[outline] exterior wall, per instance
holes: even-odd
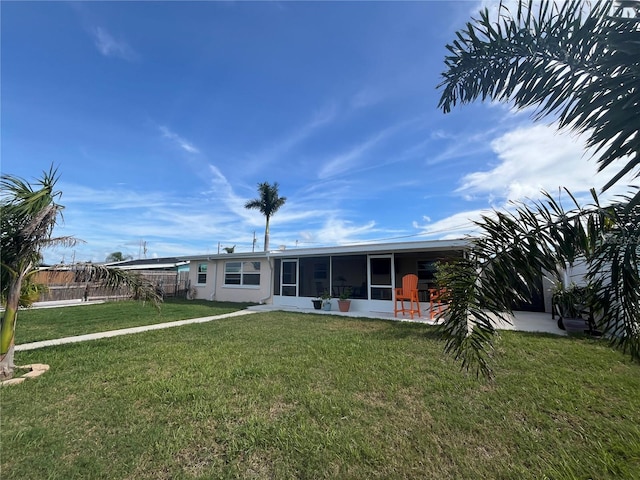
[[[271,303],[271,295],[270,297],[272,272],[269,261],[265,258],[261,259],[234,257],[235,258],[201,261],[195,260],[190,263],[189,277],[191,288],[195,293],[195,298],[199,299],[220,301],[237,302]],[[225,262],[242,262],[245,261],[260,264],[260,285],[225,285]],[[198,284],[198,269],[201,264],[207,264],[206,284]]]
[[[350,311],[357,312],[370,312],[393,313],[394,307],[394,301],[371,300],[351,299]],[[313,309],[312,299],[307,297],[281,296],[273,296],[273,305],[292,308],[309,309]],[[332,306],[331,311],[338,311],[338,298],[331,299]],[[428,309],[429,303],[421,302],[421,308]]]
[[[542,279],[543,292],[544,300],[544,310],[547,314],[552,312],[552,300],[554,284],[549,277],[549,275],[543,274]]]

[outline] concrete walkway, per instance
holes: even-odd
[[[191,324],[204,323],[220,319],[241,316],[256,313],[256,311],[242,310],[230,313],[214,316],[168,322],[157,324],[147,325],[116,330],[95,333],[30,343],[17,345],[15,347],[15,351],[24,351],[37,349],[45,347],[81,342],[91,340],[114,337],[118,336],[176,327]]]

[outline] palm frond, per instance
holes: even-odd
[[[583,208],[568,192],[571,208],[565,209],[561,202],[545,192],[543,201],[517,204],[514,212],[497,212],[492,216],[486,216],[476,223],[481,233],[472,238],[468,257],[447,265],[439,266],[438,280],[450,293],[441,331],[446,340],[445,350],[463,363],[463,367],[477,374],[489,375],[491,370],[489,361],[496,318],[508,322],[514,303],[530,300],[535,292],[537,281],[541,275],[547,275],[557,282],[561,277],[561,271],[578,260],[586,260],[589,265],[589,277],[595,288],[593,306],[598,312],[598,324],[614,345],[629,353],[636,360],[640,360],[640,206],[631,211],[627,208],[628,196],[607,207],[600,206],[596,193],[592,191],[594,203]]]
[[[456,40],[446,46],[450,53],[445,58],[446,70],[438,87],[443,90],[438,107],[446,113],[458,104],[487,99],[513,103],[516,108],[536,107],[535,119],[549,117],[558,119],[560,127],[590,134],[586,145],[593,147],[601,170],[610,167],[618,160],[625,160],[605,186],[605,190],[627,175],[640,175],[640,42],[639,2],[628,2],[618,5],[609,0],[599,2],[573,1],[558,3],[547,0],[537,2],[520,0],[516,15],[512,15],[505,5],[501,3],[497,19],[491,19],[487,8],[464,29],[456,33]]]

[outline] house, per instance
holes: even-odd
[[[103,264],[104,266],[118,268],[124,270],[134,270],[142,272],[151,272],[172,271],[177,272],[188,271],[188,262],[181,258],[173,257],[167,257],[163,258],[156,258],[144,259],[128,260],[106,263]]]
[[[311,308],[311,299],[328,292],[335,298],[347,289],[351,289],[351,311],[393,312],[393,289],[401,284],[403,275],[412,273],[418,275],[420,301],[428,302],[428,289],[435,285],[434,275],[436,262],[463,257],[469,244],[467,239],[355,245],[284,250],[266,252],[229,253],[180,257],[190,262],[189,279],[191,288],[195,298],[221,301],[265,303],[284,307]]]

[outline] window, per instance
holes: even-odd
[[[234,262],[225,262],[225,285],[252,286],[260,286],[260,262],[253,262],[245,261],[243,262],[238,261]]]
[[[331,283],[331,291],[335,298],[348,289],[351,289],[351,298],[358,299],[364,299],[368,298],[367,285],[367,259],[366,255],[346,255],[342,256],[333,256],[331,259],[332,264],[331,269],[332,282]]]
[[[304,297],[320,297],[326,291],[330,291],[329,276],[329,271],[330,259],[327,255],[326,257],[304,257],[299,259],[299,277],[300,285],[299,296]]]
[[[207,274],[207,265],[206,263],[202,263],[198,265],[197,284],[206,284]]]

